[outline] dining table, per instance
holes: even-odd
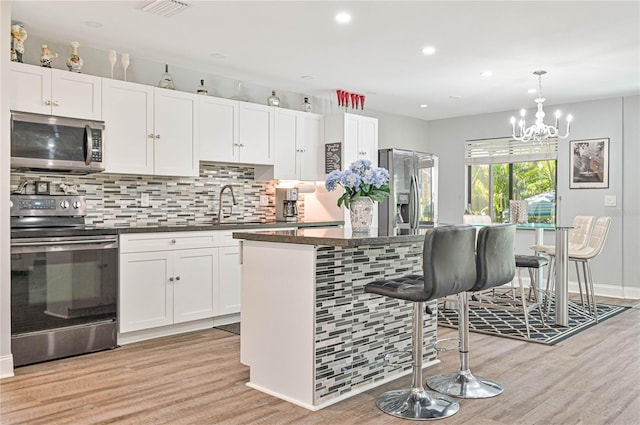
[[[556,326],[568,327],[568,233],[574,226],[557,225],[544,223],[527,223],[525,224],[517,224],[516,228],[521,230],[530,229],[535,231],[535,237],[534,241],[535,245],[544,245],[544,230],[555,230],[555,313],[554,322]],[[537,273],[536,280],[539,286],[542,286],[544,272],[542,268],[538,268]],[[538,253],[535,255],[542,255]]]

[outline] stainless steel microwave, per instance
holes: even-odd
[[[104,137],[105,123],[101,121],[95,121],[12,111],[11,118],[11,168],[22,170],[63,172],[77,174],[86,174],[104,171],[103,159],[104,155]]]

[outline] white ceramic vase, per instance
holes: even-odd
[[[350,219],[352,231],[354,233],[369,233],[371,227],[373,216],[373,211],[374,201],[369,197],[360,197],[350,203]]]

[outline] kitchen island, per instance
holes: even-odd
[[[364,285],[376,279],[397,277],[411,273],[422,273],[422,252],[424,233],[394,236],[352,235],[350,230],[341,228],[315,228],[248,233],[234,231],[233,238],[241,240],[242,283],[241,290],[241,362],[251,368],[248,386],[311,410],[317,410],[411,372],[412,303],[364,293]],[[424,335],[428,345],[436,339],[436,316],[425,314]],[[427,347],[424,352],[424,363],[427,367],[437,361],[434,347]],[[430,305],[435,312],[435,300]]]

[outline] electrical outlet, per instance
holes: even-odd
[[[149,193],[141,193],[140,198],[140,203],[141,207],[149,207],[150,205],[150,198]]]
[[[260,195],[260,199],[259,204],[261,206],[268,206],[269,204],[269,199],[267,195]]]
[[[613,207],[615,207],[617,204],[617,200],[615,195],[605,195],[604,200],[604,206]]]

